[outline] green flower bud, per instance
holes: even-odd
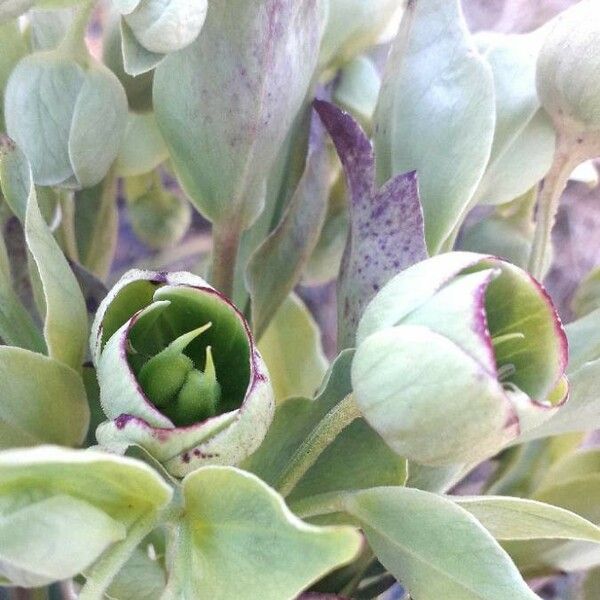
[[[547,420],[566,399],[567,385],[564,373],[567,361],[567,341],[559,318],[548,296],[540,285],[521,269],[494,257],[466,252],[453,252],[440,255],[417,264],[391,279],[366,308],[357,331],[357,349],[352,368],[353,392],[367,420],[396,452],[426,466],[477,462],[492,455],[523,433]]]
[[[176,476],[182,476],[204,464],[237,464],[256,449],[264,437],[273,417],[274,398],[266,367],[255,345],[245,319],[230,302],[199,277],[188,273],[160,273],[130,270],[114,287],[99,308],[92,330],[92,351],[100,388],[100,402],[109,420],[98,427],[97,437],[100,444],[116,451],[123,451],[132,444],[142,446]]]
[[[91,187],[100,182],[117,156],[127,117],[127,100],[120,82],[108,69],[88,56],[77,59],[60,48],[52,51],[35,53],[24,58],[17,64],[8,81],[5,96],[5,117],[8,134],[14,139],[30,161],[35,183],[48,186],[59,185],[72,188]]]
[[[590,135],[596,139],[596,149],[600,143],[600,6],[596,0],[583,0],[562,13],[555,21],[549,32],[539,55],[536,78],[538,92],[542,105],[551,116],[558,131],[573,139],[580,138],[579,144],[586,144]]]

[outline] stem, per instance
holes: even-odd
[[[70,56],[77,60],[87,60],[89,53],[85,41],[85,37],[89,20],[95,6],[96,0],[88,0],[81,4],[74,17],[66,34],[57,50],[63,54]]]
[[[351,598],[356,592],[365,575],[373,563],[376,559],[375,555],[369,546],[367,547],[356,562],[356,573],[346,585],[339,591],[339,596]]]
[[[110,548],[92,568],[79,595],[79,600],[103,600],[105,592],[117,574],[130,557],[134,550],[149,533],[155,528],[163,514],[154,512],[149,515],[142,517],[131,526],[127,533],[127,537]]]
[[[63,190],[59,192],[59,198],[61,213],[61,222],[60,229],[63,245],[63,249],[68,258],[75,262],[80,262],[79,253],[75,231],[75,209],[74,196],[73,191]]]
[[[567,184],[570,174],[579,161],[578,153],[573,152],[573,145],[566,141],[558,139],[553,163],[542,184],[538,199],[538,203],[535,232],[529,263],[529,271],[536,279],[541,280],[551,252],[551,235],[559,206],[560,198]]]
[[[212,282],[215,288],[228,297],[232,297],[237,257],[241,238],[241,228],[237,223],[226,220],[213,225],[212,277]]]
[[[284,497],[289,495],[299,481],[314,464],[323,452],[348,425],[361,416],[360,412],[351,393],[327,413],[293,455],[280,477],[277,488]]]

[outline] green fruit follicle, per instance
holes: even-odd
[[[206,349],[204,371],[197,369],[192,359],[183,352],[190,343],[210,327],[211,322],[177,338],[164,349],[147,361],[139,371],[138,380],[144,392],[151,402],[178,426],[190,425],[216,415],[221,393],[221,389],[216,377],[216,373],[210,345]]]

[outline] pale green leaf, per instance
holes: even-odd
[[[378,180],[382,183],[395,174],[416,170],[419,175],[420,193],[424,211],[427,242],[431,254],[437,254],[460,223],[470,205],[489,158],[494,130],[495,112],[492,70],[479,55],[470,37],[457,0],[421,0],[408,5],[386,66],[378,105],[374,119]]]
[[[576,315],[580,318],[592,312],[600,307],[600,268],[595,268],[588,273],[580,283],[573,298],[571,306]]]
[[[1,15],[4,7],[0,5],[0,128],[5,130],[4,119],[4,90],[9,76],[15,66],[22,56],[27,53],[27,48],[19,27],[18,22],[15,20],[2,23]]]
[[[0,178],[3,192],[12,209],[24,222],[26,241],[35,261],[43,286],[46,309],[44,333],[50,357],[58,360],[78,371],[81,367],[88,334],[88,324],[86,307],[76,280],[39,210],[28,164],[22,152],[11,143],[4,143],[0,153]]]
[[[290,0],[233,0],[227,3],[211,2],[203,29],[195,42],[182,51],[168,55],[156,69],[154,81],[154,105],[158,124],[168,145],[176,171],[186,192],[204,215],[214,222],[230,220],[240,229],[248,227],[260,213],[264,204],[266,180],[306,95],[315,70],[320,37],[319,0],[308,0],[300,3]]]
[[[20,569],[7,574],[16,578],[15,583],[39,584],[68,577],[85,568],[93,562],[109,543],[125,537],[127,531],[164,508],[171,499],[172,491],[156,472],[141,462],[96,451],[70,450],[53,446],[42,446],[34,449],[6,451],[0,454],[0,527],[14,525],[18,521],[33,528],[31,533],[15,535],[9,548],[10,556],[4,556],[5,546],[0,547],[0,571],[6,573],[7,561]],[[36,554],[31,559],[29,553],[33,548]],[[45,534],[40,534],[40,527],[45,528]]]
[[[57,47],[64,37],[73,17],[73,12],[71,9],[53,10],[42,10],[37,9],[30,11],[28,16],[30,27],[31,46],[34,51],[38,51],[49,50]]]
[[[290,495],[290,501],[295,502],[307,497],[334,491],[359,489],[382,485],[401,485],[406,477],[406,461],[394,453],[381,438],[362,420],[356,420],[342,432],[324,452],[299,482]],[[242,467],[255,473],[269,484],[276,485],[284,469],[294,453],[326,414],[351,392],[350,369],[353,351],[345,351],[339,355],[326,376],[321,389],[314,401],[307,398],[290,398],[279,405],[266,437],[259,449],[243,463]]]
[[[475,37],[480,47],[485,46],[483,53],[493,72],[496,110],[496,125],[490,159],[473,200],[485,204],[499,204],[507,202],[521,195],[540,181],[549,169],[554,155],[555,137],[554,129],[549,118],[541,108],[535,85],[535,71],[538,53],[545,36],[545,28],[526,34],[502,34],[485,32]]]
[[[117,181],[112,169],[102,182],[91,188],[81,190],[75,193],[75,232],[79,257],[82,266],[101,279],[105,279],[109,274],[116,248],[118,232]]]
[[[106,592],[108,600],[159,600],[166,584],[166,574],[159,561],[148,556],[148,548],[141,545],[134,552],[117,575]]]
[[[104,512],[86,502],[68,495],[57,494],[26,505],[22,508],[9,509],[0,516],[0,536],[3,540],[0,556],[0,574],[12,582],[26,587],[39,586],[76,575],[91,564],[109,545],[125,537],[126,529],[124,525],[114,520]]]
[[[315,143],[308,156],[304,173],[279,224],[270,234],[252,255],[248,263],[246,274],[247,287],[252,299],[252,309],[253,331],[259,340],[268,324],[299,280],[303,270],[318,241],[327,210],[327,195],[329,184],[329,168],[322,129],[318,131],[319,139]]]
[[[380,561],[407,587],[414,600],[502,600],[538,599],[537,595],[529,589],[509,557],[476,519],[449,499],[416,489],[397,487],[366,490],[347,495],[341,503],[344,509],[361,522],[368,540]]]
[[[85,390],[81,379],[77,373],[68,366],[58,361],[24,349],[0,345],[0,379],[2,383],[2,390],[0,394],[0,448],[7,448],[15,446],[28,446],[46,443],[52,443],[70,446],[79,445],[85,437],[90,416]]]
[[[46,352],[45,342],[41,332],[25,308],[14,290],[8,253],[3,239],[0,234],[0,339],[6,344],[20,347],[42,353]]]
[[[319,386],[328,367],[328,363],[323,351],[318,326],[303,303],[296,295],[292,294],[280,306],[266,331],[260,340],[258,347],[268,368],[277,401],[280,402],[291,396],[301,396],[312,397]]]
[[[204,467],[187,476],[182,483],[185,502],[185,515],[177,536],[172,573],[164,599],[193,600],[200,595],[215,600],[281,600],[295,597],[313,582],[335,568],[349,562],[357,554],[360,544],[360,535],[350,527],[317,527],[306,524],[292,514],[278,494],[254,475],[231,467]]]
[[[498,540],[557,539],[581,540],[600,543],[600,528],[587,520],[572,512],[549,504],[527,499],[498,496],[464,497],[458,496],[451,499],[469,512]]]

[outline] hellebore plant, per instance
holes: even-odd
[[[295,599],[534,600],[539,581],[561,581],[565,600],[597,600],[600,586],[600,450],[586,434],[600,428],[600,291],[598,269],[586,276],[573,297],[573,320],[565,325],[542,282],[553,262],[550,237],[562,192],[577,165],[598,176],[590,160],[600,156],[600,4],[584,0],[527,35],[468,31],[459,0],[173,0],[112,0],[99,12],[92,0],[0,0],[0,597],[96,600],[291,600]]]

